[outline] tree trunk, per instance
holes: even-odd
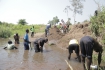
[[[68,9],[67,11],[67,20],[68,18]]]
[[[74,13],[74,25],[75,23],[76,13],[75,15]]]

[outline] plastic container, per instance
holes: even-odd
[[[98,69],[98,66],[96,65],[91,65],[90,67],[93,69]]]

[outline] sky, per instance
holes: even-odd
[[[67,19],[67,14],[63,11],[66,6],[69,5],[70,5],[70,4],[69,0],[0,0],[0,21],[2,22],[6,22],[10,23],[17,24],[17,23],[19,20],[20,19],[25,19],[28,24],[47,24],[49,20],[51,20],[54,18],[52,17],[59,16],[57,17],[61,20],[62,18],[66,23]],[[83,2],[83,4],[84,6],[82,15],[78,14],[76,16],[76,21],[79,22],[83,22],[85,20],[89,20],[91,14],[92,15],[93,15],[95,10],[97,9],[97,5],[95,4],[94,0],[85,0],[85,2]],[[71,18],[71,21],[69,21],[73,24],[74,23],[73,12],[69,10],[69,18]],[[95,0],[100,4],[105,6],[105,0]]]

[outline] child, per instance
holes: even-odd
[[[17,49],[19,48],[15,47],[15,45],[11,43],[13,42],[9,40],[7,46],[3,48],[6,49],[10,49],[8,50]]]
[[[16,35],[14,35],[15,44],[19,44],[19,36],[17,32]]]

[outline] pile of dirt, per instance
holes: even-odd
[[[79,24],[73,25],[70,27],[70,31],[66,34],[62,34],[58,28],[54,28],[54,27],[50,29],[50,35],[48,37],[49,40],[57,40],[58,41],[57,46],[62,48],[66,48],[67,47],[70,40],[75,38],[75,40],[76,38],[79,42],[81,38],[86,35],[90,36],[92,33],[89,27],[89,24],[91,23],[82,23],[84,24]]]
[[[80,24],[72,25],[72,27],[70,29],[69,33],[68,33],[60,39],[58,43],[60,47],[61,46],[63,48],[69,47],[68,46],[68,44],[71,39],[77,39],[79,42],[81,38],[86,35],[91,36],[92,34],[91,29],[90,31],[89,24],[91,23],[82,23],[84,24]]]
[[[51,40],[57,40],[61,39],[64,35],[65,34],[62,34],[60,30],[56,27],[52,27],[51,29],[50,27],[49,33],[50,31],[50,35],[48,35],[48,39]]]

